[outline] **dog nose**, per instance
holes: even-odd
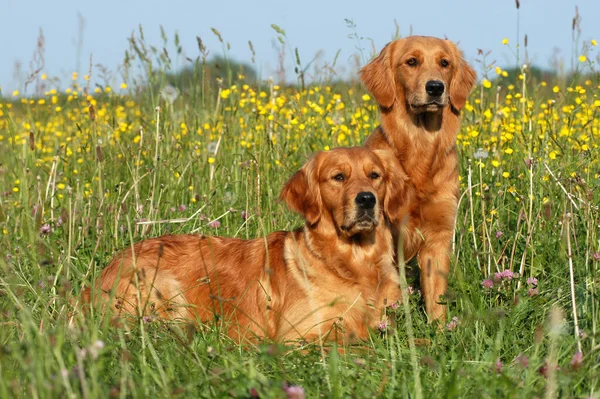
[[[426,83],[426,84],[425,88],[427,93],[432,96],[440,96],[444,91],[445,87],[443,82],[438,80],[431,80]]]
[[[355,201],[358,206],[363,209],[373,209],[375,205],[376,201],[376,198],[374,194],[370,192],[361,192],[356,196]]]

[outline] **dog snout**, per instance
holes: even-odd
[[[436,80],[430,80],[426,82],[425,88],[427,93],[432,96],[439,96],[444,93],[445,87],[444,83],[442,81]]]
[[[373,209],[376,203],[376,198],[374,194],[370,192],[361,192],[356,196],[355,201],[359,208],[367,210],[372,209]]]

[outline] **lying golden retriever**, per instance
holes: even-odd
[[[318,153],[289,180],[281,192],[280,198],[292,210],[304,214],[306,225],[292,232],[275,232],[263,238],[247,240],[199,235],[168,235],[139,242],[115,256],[91,288],[86,289],[83,295],[85,302],[102,303],[114,312],[140,316],[155,315],[160,318],[197,320],[204,323],[218,321],[229,336],[240,342],[257,337],[267,337],[274,340],[331,338],[340,341],[366,338],[369,328],[377,325],[386,304],[392,304],[400,299],[399,276],[395,266],[391,226],[400,214],[408,212],[403,205],[408,194],[404,186],[405,175],[391,152],[357,147]]]
[[[450,264],[451,242],[454,229],[459,193],[457,148],[455,142],[460,126],[460,113],[476,81],[476,73],[464,60],[461,53],[453,42],[430,37],[413,36],[394,41],[385,46],[381,53],[360,71],[361,80],[378,103],[381,115],[381,125],[366,139],[365,146],[372,149],[392,149],[409,177],[409,183],[415,190],[415,198],[410,205],[408,222],[396,226],[403,238],[404,256],[408,260],[416,255],[420,269],[421,288],[430,320],[445,319],[446,308],[439,298],[446,292]]]

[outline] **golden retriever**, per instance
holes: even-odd
[[[199,235],[168,235],[139,242],[115,256],[92,287],[85,290],[83,297],[86,302],[102,303],[117,314],[192,320],[204,323],[217,321],[230,337],[240,342],[265,337],[275,340],[331,338],[340,341],[366,338],[370,327],[377,326],[385,306],[400,300],[399,276],[395,266],[392,233],[392,225],[400,214],[408,212],[403,205],[407,195],[404,172],[391,152],[356,147],[336,149],[316,154],[289,180],[281,192],[280,198],[291,210],[301,213],[307,221],[304,226],[292,232],[274,232],[263,238],[247,240]]]
[[[457,148],[455,142],[460,126],[460,113],[476,81],[476,73],[465,61],[461,53],[453,42],[431,37],[412,36],[394,41],[385,46],[381,53],[360,71],[361,80],[380,106],[381,124],[366,140],[365,146],[372,149],[391,149],[410,178],[408,182],[416,193],[408,212],[408,222],[396,225],[397,233],[402,234],[405,259],[417,256],[420,271],[420,283],[429,320],[445,319],[446,307],[440,300],[440,296],[445,294],[450,266],[451,241],[454,229],[459,193]]]

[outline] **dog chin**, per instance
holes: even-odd
[[[360,235],[368,234],[374,231],[378,225],[378,221],[374,218],[369,217],[365,217],[358,220],[353,221],[347,224],[341,226],[342,231],[349,237]]]
[[[414,104],[410,104],[410,107],[413,112],[417,114],[428,113],[438,112],[446,106],[446,103],[440,103],[434,102],[436,103]]]

